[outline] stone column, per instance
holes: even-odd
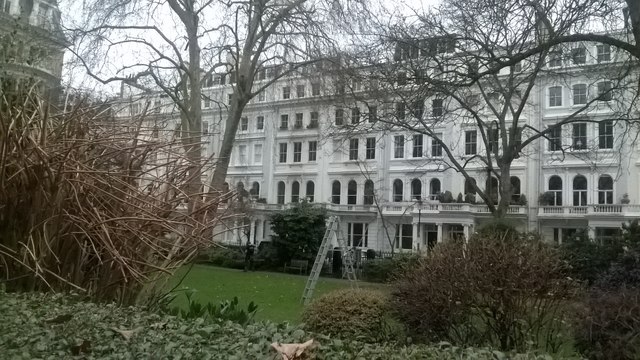
[[[439,243],[443,241],[443,224],[441,223],[436,223],[437,229],[437,243]]]

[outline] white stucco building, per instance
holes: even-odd
[[[441,97],[425,98],[418,113],[392,98],[371,99],[368,83],[351,82],[346,93],[331,77],[309,70],[299,75],[282,79],[254,98],[244,111],[237,135],[227,177],[230,188],[244,187],[253,199],[249,216],[250,239],[256,243],[270,239],[269,215],[303,199],[324,205],[333,214],[340,215],[344,233],[350,246],[387,251],[393,246],[398,250],[417,251],[455,236],[469,236],[479,224],[491,218],[488,207],[480,203],[441,203],[435,194],[450,190],[454,199],[471,191],[463,176],[442,164],[442,147],[428,136],[378,124],[375,120],[401,108],[403,117],[439,118],[450,103]],[[543,130],[585,107],[579,114],[581,121],[571,123],[527,145],[511,167],[511,183],[514,187],[513,204],[506,217],[521,229],[541,232],[549,242],[558,242],[578,230],[585,230],[595,239],[603,239],[617,232],[623,222],[640,217],[640,148],[634,143],[636,126],[619,120],[621,110],[631,119],[638,119],[638,107],[622,110],[629,102],[614,100],[631,96],[638,88],[625,88],[605,94],[612,86],[611,78],[619,74],[621,66],[631,69],[628,82],[637,84],[638,64],[627,62],[610,46],[584,43],[565,48],[562,57],[551,54],[547,72],[538,75],[520,120],[532,129]],[[224,75],[216,74],[206,81],[203,90],[204,133],[208,155],[214,158],[220,144],[228,101],[234,87]],[[461,161],[485,150],[474,122],[442,121],[435,128],[439,137]],[[478,184],[492,186],[484,166],[470,161],[467,170]],[[165,117],[174,110],[167,98],[158,97],[149,102]],[[217,235],[220,241],[236,243],[247,234],[236,229]],[[269,80],[273,68],[258,74],[257,84]],[[530,129],[522,131],[522,141],[527,140]],[[368,99],[367,105],[354,99]],[[230,221],[228,228],[239,226]],[[539,201],[540,195],[545,193],[545,200]],[[517,70],[526,71],[526,64]],[[143,104],[134,104],[139,111]]]

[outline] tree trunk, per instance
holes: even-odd
[[[202,111],[201,107],[200,66],[200,60],[201,52],[198,39],[198,14],[189,13],[189,21],[185,21],[188,37],[189,57],[188,72],[187,76],[188,80],[188,93],[183,112],[185,112],[182,125],[183,130],[181,135],[188,162],[188,178],[186,191],[189,200],[188,209],[188,213],[192,214],[197,211],[201,202],[202,184],[202,148],[201,144],[202,138]]]
[[[499,200],[498,205],[493,215],[495,219],[501,219],[505,217],[509,208],[511,200],[511,195],[512,189],[510,175],[510,164],[506,164],[501,166],[500,170],[499,189]]]
[[[637,0],[625,0],[628,6],[630,26],[635,40],[636,53],[635,56],[640,60],[640,2]]]

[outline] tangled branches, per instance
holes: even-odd
[[[1,280],[11,290],[78,290],[101,300],[113,300],[123,303],[139,302],[151,283],[193,258],[199,249],[211,245],[211,229],[216,225],[215,208],[218,199],[211,199],[190,214],[187,210],[189,200],[202,194],[185,194],[189,162],[181,150],[180,138],[156,136],[159,127],[148,125],[158,121],[144,115],[121,124],[115,120],[108,105],[78,104],[49,117],[43,102],[31,94],[20,107],[3,106],[0,112],[0,272]]]

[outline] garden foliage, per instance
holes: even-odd
[[[221,324],[209,323],[202,319],[184,320],[173,316],[150,313],[135,307],[118,307],[113,304],[99,304],[80,302],[67,296],[35,294],[7,294],[0,291],[0,346],[3,358],[20,360],[25,359],[63,359],[72,358],[95,359],[195,359],[252,360],[273,359],[275,354],[270,347],[271,342],[298,343],[313,338],[318,342],[314,355],[316,359],[433,360],[476,359],[480,360],[509,359],[519,360],[551,359],[544,355],[503,353],[489,349],[467,349],[444,344],[433,346],[398,346],[382,344],[369,344],[349,339],[342,340],[331,337],[310,333],[296,327],[263,322],[242,326],[231,321]]]
[[[489,228],[472,237],[467,244],[460,242],[446,242],[435,247],[428,257],[420,259],[417,266],[402,273],[393,284],[391,305],[410,333],[428,341],[447,341],[460,345],[491,345],[504,350],[513,349],[523,350],[533,346],[556,351],[559,345],[559,333],[563,328],[563,318],[566,301],[574,297],[574,284],[566,275],[566,270],[556,251],[536,238],[515,232],[504,226]]]
[[[343,289],[328,293],[317,299],[304,310],[301,318],[309,330],[343,339],[356,339],[368,342],[375,342],[383,339],[385,335],[387,307],[388,303],[385,295],[379,291],[367,289]]]
[[[292,259],[304,259],[312,261],[316,255],[326,228],[326,211],[325,209],[306,202],[302,202],[289,209],[284,210],[272,215],[270,220],[272,230],[275,235],[272,238],[274,244],[277,249],[278,257],[281,264],[289,261]]]

